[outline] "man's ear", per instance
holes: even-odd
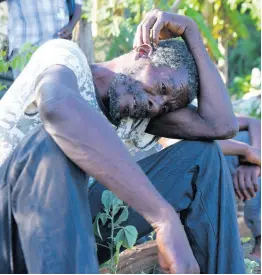
[[[135,59],[146,58],[146,59],[150,59],[152,57],[153,53],[153,49],[151,45],[147,44],[143,44],[141,45],[135,49]]]

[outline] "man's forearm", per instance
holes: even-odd
[[[233,140],[220,140],[216,142],[218,142],[224,155],[241,156],[245,156],[247,152],[248,148],[248,144],[241,142]]]
[[[187,28],[183,37],[187,44],[194,58],[197,65],[200,81],[200,94],[198,100],[198,113],[208,124],[219,132],[220,132],[226,129],[231,130],[233,135],[237,132],[237,122],[233,110],[231,102],[229,97],[228,92],[218,71],[216,67],[210,58],[206,50],[199,32],[197,27],[193,25]]]
[[[242,115],[237,115],[237,118],[240,130],[245,130],[249,132],[250,140],[250,144],[254,147],[258,149],[261,149],[261,121],[257,119]]]
[[[75,11],[69,23],[72,27],[75,27],[76,23],[77,23],[81,16],[81,10],[82,6],[78,4],[76,4],[75,7]]]

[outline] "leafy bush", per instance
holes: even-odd
[[[7,52],[3,50],[1,51],[0,52],[0,73],[6,73],[9,69],[9,68],[22,70],[26,65],[30,59],[33,53],[33,52],[38,48],[29,43],[26,43],[21,49],[19,54],[13,57],[12,59],[8,60],[7,59]],[[4,90],[7,88],[4,84],[3,86],[0,82],[0,91]]]

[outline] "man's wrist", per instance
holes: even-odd
[[[198,26],[195,21],[190,18],[188,18],[187,22],[187,26],[184,32],[183,36],[184,40],[188,41],[192,41],[190,40],[195,39],[200,36],[200,32]]]
[[[68,27],[72,29],[73,30],[76,24],[75,25],[72,19],[71,19],[68,24]]]
[[[186,43],[193,56],[201,54],[206,54],[206,52],[204,44],[202,39],[201,34],[196,23],[193,20],[192,22],[188,24],[182,37],[183,39]]]
[[[168,205],[168,207],[160,208],[157,214],[149,221],[152,227],[156,230],[161,227],[165,224],[167,224],[171,223],[175,225],[177,223],[181,223],[179,216],[175,210],[171,205]]]
[[[239,150],[239,156],[244,156],[244,157],[248,156],[251,146],[249,144],[243,143],[242,142],[241,147]]]

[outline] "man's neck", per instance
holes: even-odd
[[[114,65],[110,62],[104,62],[106,63],[102,63],[92,64],[90,67],[93,78],[93,81],[96,88],[97,97],[102,101],[107,100],[107,92],[110,86],[115,75],[114,69]]]
[[[97,89],[97,97],[98,97],[103,101],[107,100],[107,92],[116,74],[124,70],[126,68],[124,68],[128,63],[130,67],[130,56],[131,52],[124,55],[118,57],[110,61],[106,62],[99,63],[93,64],[90,66],[93,79],[95,85]]]
[[[114,72],[115,66],[115,65],[113,61],[109,62],[95,64],[92,64],[90,67],[93,78],[96,96],[98,104],[101,110],[108,119],[112,123],[117,126],[117,124],[112,118],[109,113],[109,105],[108,96],[107,92],[114,78],[116,73]]]
[[[90,67],[93,78],[97,100],[100,107],[103,112],[107,117],[113,124],[117,125],[120,122],[113,121],[109,113],[109,104],[108,91],[111,84],[116,74],[122,72],[125,68],[126,64],[130,64],[130,54],[132,53],[128,53],[110,61],[101,63],[91,64]]]

